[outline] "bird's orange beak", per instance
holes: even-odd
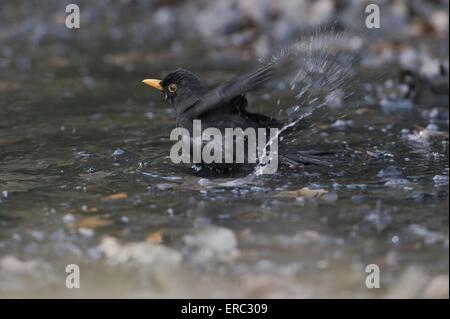
[[[161,80],[157,79],[144,79],[142,82],[158,90],[162,91],[163,89],[163,87],[161,85]]]

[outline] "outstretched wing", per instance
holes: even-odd
[[[195,118],[203,114],[223,106],[230,105],[230,101],[239,96],[241,96],[248,92],[253,91],[258,89],[268,82],[284,75],[290,70],[290,59],[288,55],[285,55],[277,60],[255,71],[242,76],[237,77],[219,86],[205,94],[190,107],[183,112],[190,117]]]

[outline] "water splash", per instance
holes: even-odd
[[[364,92],[364,76],[358,72],[355,66],[360,59],[364,43],[361,37],[343,32],[336,32],[333,28],[329,30],[318,29],[310,35],[304,37],[290,47],[281,49],[278,55],[272,57],[271,61],[275,63],[289,57],[293,63],[291,64],[292,68],[288,83],[289,88],[292,92],[293,101],[287,109],[290,121],[281,128],[276,136],[270,139],[266,145],[266,150],[272,146],[275,138],[279,138],[287,144],[293,141],[295,137],[303,133],[306,129],[310,130],[333,110],[333,115],[338,118],[343,117],[360,105],[362,98],[358,100],[358,95]],[[263,174],[265,164],[259,163],[254,172],[257,176]],[[305,120],[313,116],[317,115],[313,122],[306,126]],[[325,112],[319,113],[320,109],[326,109]]]

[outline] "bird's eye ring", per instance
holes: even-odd
[[[170,84],[168,87],[168,90],[170,93],[174,93],[177,89],[177,88],[176,84],[172,84],[174,83]]]

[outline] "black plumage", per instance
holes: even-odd
[[[276,128],[281,129],[284,124],[276,119],[262,114],[252,113],[247,110],[248,102],[244,94],[259,89],[267,83],[289,72],[290,62],[288,55],[253,72],[237,77],[218,86],[211,90],[207,89],[196,74],[184,69],[178,69],[168,74],[161,80],[144,80],[144,82],[162,91],[165,97],[175,107],[176,115],[176,126],[188,129],[192,135],[193,120],[201,120],[202,128],[213,127],[218,128],[223,135],[225,128],[255,128]],[[311,154],[297,152],[295,156],[288,155],[285,147],[281,146],[278,159],[281,163],[292,165],[310,164],[329,165]],[[234,170],[236,165],[221,165],[215,167],[227,168],[232,166]]]

